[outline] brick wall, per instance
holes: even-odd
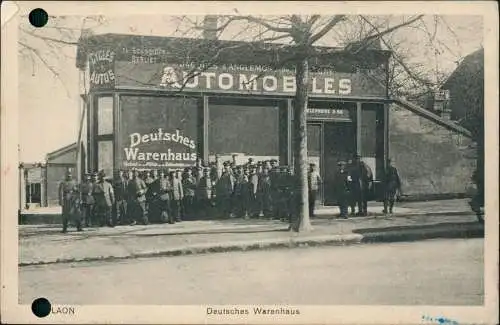
[[[472,141],[440,126],[407,110],[393,106],[390,111],[389,118],[389,155],[393,158],[402,178],[403,192],[408,195],[461,194],[471,193],[472,187],[471,176],[475,166],[475,159]]]

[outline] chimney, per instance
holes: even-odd
[[[217,38],[217,32],[216,30],[218,26],[218,17],[215,15],[207,15],[204,17],[203,26],[204,27],[203,34],[203,38],[209,40],[216,40]]]

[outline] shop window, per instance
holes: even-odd
[[[98,97],[97,104],[97,127],[98,125],[97,135],[113,134],[113,97],[107,96],[105,97]]]
[[[104,170],[107,178],[111,177],[113,172],[113,141],[106,140],[108,141],[98,141],[98,150],[97,154],[98,160],[98,171]]]
[[[136,96],[121,96],[120,101],[121,123],[121,140],[122,146],[119,151],[122,168],[146,168],[169,167],[180,167],[193,165],[197,159],[198,145],[198,99],[182,97]]]
[[[279,153],[279,112],[278,107],[264,106],[224,105],[219,104],[209,105],[208,140],[209,152],[211,157],[218,153],[225,161],[232,154],[241,154],[241,159],[246,161],[246,157],[250,156],[257,160],[261,160],[273,158],[278,159]]]

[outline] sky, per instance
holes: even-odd
[[[20,40],[37,49],[57,73],[58,77],[37,59],[32,60],[30,55],[22,54],[19,60],[19,82],[20,162],[36,162],[44,160],[46,154],[69,144],[76,142],[79,124],[79,77],[75,62],[76,48],[72,46],[64,46],[60,48],[48,48],[44,42],[30,37],[21,38],[24,32],[20,32]],[[437,68],[442,74],[449,75],[456,67],[457,61],[483,46],[482,18],[478,16],[443,16],[444,20],[439,23],[433,45],[428,44],[429,38],[426,34],[413,28],[402,29],[393,35],[394,39],[403,45],[406,53],[414,63],[420,64],[430,71]],[[108,33],[134,34],[164,36],[181,36],[186,29],[181,25],[181,31],[175,31],[179,24],[179,19],[172,16],[137,16],[124,17],[105,17],[105,23],[93,29],[95,34]],[[82,23],[82,17],[72,16],[56,23],[61,26],[77,35]],[[60,37],[52,20],[47,26],[34,32],[51,37]],[[339,34],[331,33],[321,40],[318,45],[339,45]],[[222,38],[231,38],[241,32],[241,27],[235,26]],[[433,16],[426,16],[424,20],[433,33],[434,20]],[[30,30],[27,21],[21,21],[21,28]],[[340,34],[346,32],[339,28]],[[395,17],[394,22],[402,18]],[[244,39],[247,35],[239,35]]]

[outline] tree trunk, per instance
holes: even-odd
[[[307,121],[306,116],[308,100],[309,82],[309,69],[307,56],[296,64],[296,93],[294,107],[293,134],[294,134],[294,166],[295,176],[298,180],[300,195],[297,196],[298,202],[298,214],[295,223],[290,226],[292,230],[298,232],[303,232],[312,230],[309,215],[308,192],[308,169],[307,146]]]

